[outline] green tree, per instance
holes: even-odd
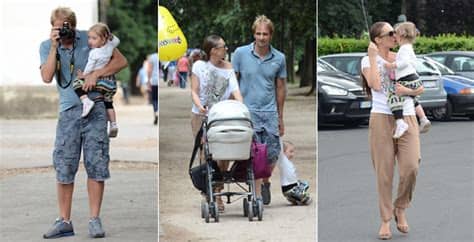
[[[100,3],[101,10],[106,12],[107,19],[102,21],[106,21],[112,32],[120,38],[121,42],[118,48],[127,59],[129,64],[130,72],[130,76],[129,80],[133,80],[142,65],[143,61],[148,55],[157,51],[157,6],[157,0],[151,0],[132,1],[122,0],[109,0]],[[129,86],[133,93],[138,93],[138,89],[132,84],[135,82],[129,82]]]
[[[296,0],[297,1],[283,0],[276,1],[272,0],[253,1],[249,0],[227,0],[219,1],[205,0],[201,1],[183,0],[163,0],[159,3],[170,11],[187,38],[189,47],[199,48],[203,39],[212,32],[223,36],[228,45],[230,54],[239,46],[250,43],[253,39],[251,25],[257,15],[264,14],[274,22],[275,28],[272,44],[287,55],[288,82],[294,82],[294,61],[303,57],[315,60],[316,46],[316,6],[314,1]],[[306,86],[315,81],[315,66],[305,66],[310,71],[305,71],[306,75],[301,78],[300,86]],[[309,64],[316,61],[305,61]]]

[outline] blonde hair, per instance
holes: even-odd
[[[50,21],[52,26],[53,24],[54,26],[54,22],[59,19],[61,19],[65,22],[68,22],[71,26],[71,27],[75,28],[77,23],[75,13],[68,7],[58,7],[52,11]]]
[[[93,32],[97,34],[97,35],[105,40],[109,40],[112,36],[109,28],[106,24],[102,23],[97,23],[90,27],[89,32]]]
[[[264,15],[258,15],[253,23],[252,28],[252,30],[254,34],[257,26],[257,25],[261,24],[265,24],[268,28],[270,32],[270,34],[273,34],[274,28],[274,26],[271,20]]]
[[[413,43],[418,35],[419,35],[419,31],[417,29],[414,23],[410,22],[404,22],[399,24],[398,23],[395,27],[395,30],[400,36],[401,37],[407,40],[411,43]]]
[[[295,147],[295,146],[292,142],[288,141],[284,140],[286,141],[281,142],[283,143],[283,150],[285,153],[287,149],[291,146],[291,147]]]

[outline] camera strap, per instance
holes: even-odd
[[[72,56],[69,62],[70,64],[70,79],[67,83],[63,84],[61,76],[61,64],[59,50],[60,47],[59,46],[57,47],[56,56],[56,72],[57,82],[60,87],[64,89],[68,87],[71,83],[73,78],[74,70],[74,63],[75,45],[75,41],[74,39],[72,51]]]

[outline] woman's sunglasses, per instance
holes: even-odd
[[[224,48],[225,48],[227,51],[228,47],[227,45],[222,45],[224,46],[219,46],[213,47],[217,49]]]
[[[386,33],[379,35],[379,37],[382,37],[380,38],[387,36],[393,37],[395,33],[395,31],[391,30],[393,31],[390,31]]]

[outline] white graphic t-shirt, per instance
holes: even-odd
[[[385,61],[382,57],[378,56],[376,61],[380,75],[381,85],[381,91],[376,91],[373,89],[371,89],[372,93],[372,107],[371,112],[376,113],[390,114],[391,115],[393,114],[388,104],[387,97],[388,92],[389,88],[393,88],[393,84],[389,77],[389,73],[384,66]],[[403,115],[406,116],[411,115],[415,115],[414,103],[412,98],[406,95],[403,105]],[[370,68],[370,64],[369,57],[365,56],[361,61],[361,72],[365,68]]]
[[[192,71],[193,74],[196,75],[199,80],[199,95],[200,101],[202,106],[207,106],[209,110],[214,104],[220,101],[228,99],[232,93],[239,89],[238,84],[235,73],[233,69],[225,69],[219,68],[213,65],[209,62],[199,60],[193,64]],[[199,109],[193,102],[192,111],[194,113],[199,114]]]

